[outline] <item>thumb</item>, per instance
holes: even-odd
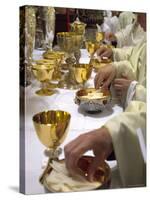
[[[90,182],[94,181],[94,175],[98,167],[101,166],[104,161],[104,157],[102,156],[100,157],[94,157],[94,159],[90,166],[88,170],[88,178]]]

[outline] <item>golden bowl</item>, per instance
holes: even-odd
[[[90,77],[92,72],[92,68],[90,64],[74,64],[70,69],[69,73],[69,77],[72,82],[73,80],[73,83],[80,84],[84,84]]]
[[[33,65],[32,70],[34,75],[37,80],[41,82],[50,81],[52,78],[54,70],[54,64],[46,63],[42,64],[37,64]]]
[[[65,52],[61,51],[47,51],[43,53],[43,58],[46,59],[56,58],[60,58],[62,62],[63,61],[65,60]]]
[[[54,111],[52,110],[50,111],[46,111],[38,113],[34,115],[32,121],[33,119],[34,126],[39,139],[42,143],[44,145],[49,148],[56,149],[64,140],[67,134],[71,117],[71,115],[67,112],[58,110]]]
[[[58,33],[57,34],[57,42],[61,49],[66,52],[69,53],[73,53],[81,48],[83,40],[83,36],[82,34],[78,34],[74,32],[60,32]]]
[[[100,89],[96,90],[95,88],[87,88],[85,89],[81,89],[76,92],[75,101],[75,103],[79,105],[81,109],[82,109],[88,112],[98,112],[103,111],[106,107],[106,105],[110,102],[111,98],[111,95],[109,90],[104,90]]]
[[[94,181],[95,181],[99,182],[99,186],[93,189],[106,189],[110,187],[111,179],[111,171],[109,165],[105,162],[104,161],[103,165],[99,166],[95,172],[94,175]],[[87,180],[87,177],[89,166],[93,160],[95,158],[91,156],[83,156],[79,159],[78,163],[78,167],[81,172],[81,173]],[[53,187],[53,185],[48,182],[47,178],[46,177],[43,183],[45,187],[48,191],[55,192],[64,192],[66,191],[58,190],[56,191]],[[47,175],[51,175],[50,174],[53,170],[52,166],[51,168]],[[59,160],[60,163],[64,163],[65,162],[64,158],[63,160]],[[60,185],[62,180],[60,178],[59,183]],[[73,192],[74,190],[69,189],[72,190],[68,192]]]

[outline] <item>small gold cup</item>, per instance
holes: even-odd
[[[32,67],[32,71],[36,79],[42,83],[42,88],[40,90],[36,91],[36,94],[42,96],[50,96],[58,91],[54,90],[53,90],[47,87],[49,87],[49,81],[51,81],[53,76],[54,70],[54,63],[50,63],[46,61],[45,63],[45,61],[39,64],[34,64]]]

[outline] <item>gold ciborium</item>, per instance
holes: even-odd
[[[71,117],[71,116],[68,112],[57,110],[53,110],[49,111],[46,111],[35,114],[32,119],[33,121],[34,127],[38,137],[42,144],[46,146],[49,149],[46,151],[49,158],[47,165],[47,166],[44,171],[40,178],[40,182],[43,183],[44,180],[51,168],[50,164],[52,161],[53,160],[58,160],[58,158],[61,152],[61,148],[57,148],[62,144],[65,139],[68,132],[69,125]]]
[[[79,34],[82,34],[84,37],[85,31],[85,29],[87,24],[86,24],[82,22],[77,18],[73,23],[70,23],[71,31],[75,32]]]
[[[66,62],[68,66],[68,68],[76,62],[77,63],[79,63],[80,55],[80,49],[82,45],[83,41],[83,35],[75,33],[76,32],[60,32],[58,33],[57,34],[57,42],[62,51],[65,51],[66,53]]]
[[[42,83],[42,88],[40,90],[36,91],[36,94],[42,96],[50,96],[55,93],[56,93],[56,90],[51,89],[49,83],[52,79],[54,70],[54,63],[45,62],[45,64],[43,61],[42,63],[34,64],[32,68],[32,71],[36,79]]]
[[[65,80],[60,81],[58,85],[58,87],[62,88],[73,89],[83,88],[85,83],[86,83],[86,82],[90,77],[92,72],[92,68],[90,64],[74,64],[69,68],[69,72],[66,77],[65,75]]]

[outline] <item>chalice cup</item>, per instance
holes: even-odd
[[[104,41],[105,36],[104,32],[96,32],[96,40],[98,43],[102,43],[103,39]]]
[[[32,118],[35,130],[39,139],[44,146],[47,147],[47,156],[49,157],[47,165],[44,171],[39,180],[42,184],[46,176],[49,172],[51,168],[50,163],[53,161],[51,160],[56,160],[60,159],[58,158],[61,153],[61,148],[59,147],[63,142],[65,139],[68,132],[71,116],[68,112],[63,111],[59,110],[52,110],[48,111],[44,111],[36,114]]]
[[[56,59],[57,65],[57,67],[55,69],[55,73],[53,75],[53,80],[59,81],[60,80],[61,80],[63,73],[61,71],[61,67],[65,60],[65,52],[61,51],[47,51],[43,53],[43,58],[47,60],[51,60]]]
[[[32,70],[33,73],[36,79],[42,83],[42,88],[40,90],[36,91],[36,94],[42,96],[50,96],[56,93],[57,91],[53,89],[49,88],[49,83],[52,79],[54,71],[54,64],[46,63],[42,64],[37,64],[33,65]]]
[[[79,58],[77,57],[76,59],[74,53],[80,51],[80,49],[82,45],[83,39],[83,35],[75,33],[76,32],[60,32],[58,33],[57,34],[57,42],[62,51],[66,52],[66,62],[68,66],[68,68],[76,62],[78,62]],[[80,57],[80,54],[79,55]]]
[[[90,54],[90,58],[92,59],[93,58],[95,53],[99,47],[99,43],[98,42],[89,40],[90,41],[86,40],[88,41],[85,41],[85,46],[89,54]]]
[[[70,68],[69,75],[69,84],[72,89],[74,89],[83,88],[86,82],[90,77],[92,72],[92,68],[90,64],[75,64]]]

